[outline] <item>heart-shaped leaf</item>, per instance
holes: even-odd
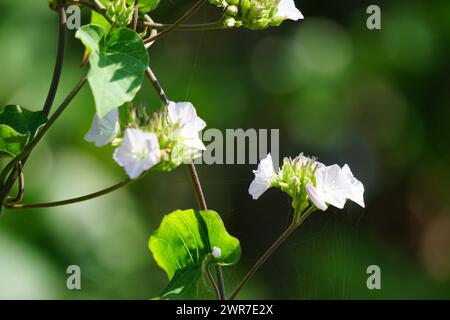
[[[5,156],[14,157],[21,153],[23,149],[35,136],[39,128],[47,122],[47,118],[41,111],[33,112],[21,107],[17,105],[6,105],[0,113],[0,156]]]
[[[198,281],[205,263],[211,259],[213,263],[221,265],[233,265],[239,260],[241,251],[239,240],[228,234],[219,215],[213,211],[198,211],[190,209],[183,211],[179,210],[165,216],[160,226],[150,237],[149,246],[154,258],[159,266],[166,272],[170,281],[169,285],[162,293],[161,298],[188,299],[194,298],[198,291]],[[222,255],[217,258],[211,258],[211,252],[214,247],[220,248]]]
[[[148,65],[148,55],[141,37],[135,32],[126,28],[122,28],[114,29],[107,34],[103,26],[90,24],[79,29],[76,34],[76,37],[81,40],[90,54],[89,59],[91,69],[88,75],[88,79],[94,98],[98,115],[102,117],[112,110],[128,102],[132,101],[141,86],[145,70]]]

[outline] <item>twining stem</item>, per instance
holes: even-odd
[[[9,194],[15,181],[17,177],[16,171],[14,171],[17,164],[27,158],[36,146],[59,117],[78,93],[86,82],[87,80],[87,75],[84,75],[80,81],[76,85],[49,119],[45,126],[42,127],[38,132],[35,138],[25,147],[23,151],[7,164],[0,175],[1,190],[0,191],[0,210],[2,210],[4,201]],[[5,178],[8,173],[11,173],[7,181],[5,182]]]
[[[144,43],[150,43],[162,37],[180,25],[198,11],[207,1],[208,0],[200,0],[192,7],[181,17],[173,24],[164,29],[159,33],[144,40]]]
[[[31,204],[6,204],[5,206],[9,209],[17,210],[26,209],[47,208],[67,205],[81,202],[90,200],[107,194],[117,190],[130,184],[135,180],[127,179],[126,180],[107,188],[100,191],[83,196],[75,198],[64,200],[52,202],[45,203]]]
[[[61,76],[64,59],[65,46],[66,40],[66,25],[67,19],[64,5],[64,1],[60,1],[58,12],[59,18],[59,36],[58,43],[57,54],[52,81],[49,90],[42,112],[47,116],[49,115],[52,106],[54,101],[59,84]]]
[[[7,203],[10,204],[17,203],[23,200],[25,184],[24,175],[22,169],[22,162],[19,162],[16,167],[16,171],[18,175],[19,180],[18,183],[18,193],[16,197],[14,198],[7,198]]]
[[[48,116],[54,101],[59,84],[61,76],[64,58],[66,35],[66,25],[67,19],[64,4],[65,6],[65,0],[60,0],[58,9],[59,21],[59,31],[57,53],[56,61],[53,76],[47,97],[43,107],[42,112]],[[18,178],[19,174],[16,169],[19,162],[21,162],[21,168],[24,166],[28,157],[28,153],[24,155],[14,159],[4,168],[0,175],[0,183],[1,187],[0,192],[0,215],[3,210],[3,203],[11,191],[17,178]],[[4,181],[7,174],[9,174],[7,182]]]
[[[273,244],[269,247],[248,272],[241,281],[237,287],[230,296],[229,300],[234,300],[239,292],[243,287],[253,276],[259,269],[273,254],[285,241],[302,223],[309,215],[312,211],[311,212],[309,206],[300,216],[300,220],[295,220],[291,224]]]
[[[181,24],[173,28],[174,31],[202,31],[217,30],[224,29],[224,28],[223,24],[219,21],[217,22],[204,23],[196,24]],[[140,21],[139,20],[138,25],[145,27],[148,27],[154,29],[163,30],[172,26],[174,25],[172,24],[168,24],[152,22],[144,22]]]
[[[195,166],[192,160],[188,165],[189,172],[197,199],[200,210],[207,210],[207,205],[206,201],[199,177]],[[149,66],[146,71],[146,74],[154,88],[158,94],[163,104],[166,106],[169,104],[169,100],[158,80],[153,72]],[[216,276],[218,282],[219,300],[226,300],[226,294],[224,280],[222,271],[221,266],[215,265]]]

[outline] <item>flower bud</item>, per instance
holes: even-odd
[[[236,16],[238,13],[238,7],[234,5],[231,5],[227,7],[226,12],[228,15],[232,16]]]
[[[216,259],[217,259],[221,258],[222,254],[221,249],[217,247],[214,247],[212,251],[212,256]]]
[[[128,25],[131,21],[133,17],[134,11],[134,6],[126,6],[126,0],[114,0],[106,3],[106,17],[114,24],[120,27],[124,27]]]
[[[223,23],[226,28],[232,28],[236,26],[236,21],[235,19],[230,17],[230,18],[225,19]]]

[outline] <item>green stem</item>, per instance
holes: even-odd
[[[15,210],[32,209],[43,208],[47,208],[68,205],[81,202],[87,201],[108,194],[126,186],[132,183],[135,180],[127,179],[117,184],[97,192],[89,194],[84,196],[58,201],[45,203],[31,204],[6,204],[5,207],[9,209]]]
[[[248,272],[241,281],[237,287],[230,296],[229,300],[234,300],[238,294],[244,286],[253,276],[260,268],[273,254],[286,240],[302,223],[312,212],[309,205],[296,221],[295,217],[298,215],[294,215],[294,220],[291,224],[273,244],[269,247]]]

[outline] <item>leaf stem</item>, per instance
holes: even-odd
[[[269,247],[248,272],[241,281],[237,287],[230,296],[229,300],[234,300],[243,287],[253,276],[259,269],[273,254],[285,241],[302,223],[311,213],[310,206],[308,206],[300,216],[300,217],[297,221],[294,214],[294,220],[290,225],[274,243]]]
[[[218,287],[211,273],[208,265],[204,268],[207,270],[205,270],[207,274],[208,279],[210,283],[214,290],[216,297],[217,300],[221,300],[221,295]]]
[[[110,187],[104,189],[97,192],[93,193],[83,196],[69,199],[65,200],[45,203],[31,204],[6,204],[5,207],[9,209],[16,210],[44,208],[54,207],[68,205],[81,202],[87,201],[107,194],[115,191],[132,183],[135,180],[127,179],[123,181]]]
[[[208,0],[200,0],[192,7],[181,17],[173,24],[165,28],[159,33],[144,40],[144,43],[150,43],[162,37],[180,25],[189,18],[197,12],[207,1]]]

